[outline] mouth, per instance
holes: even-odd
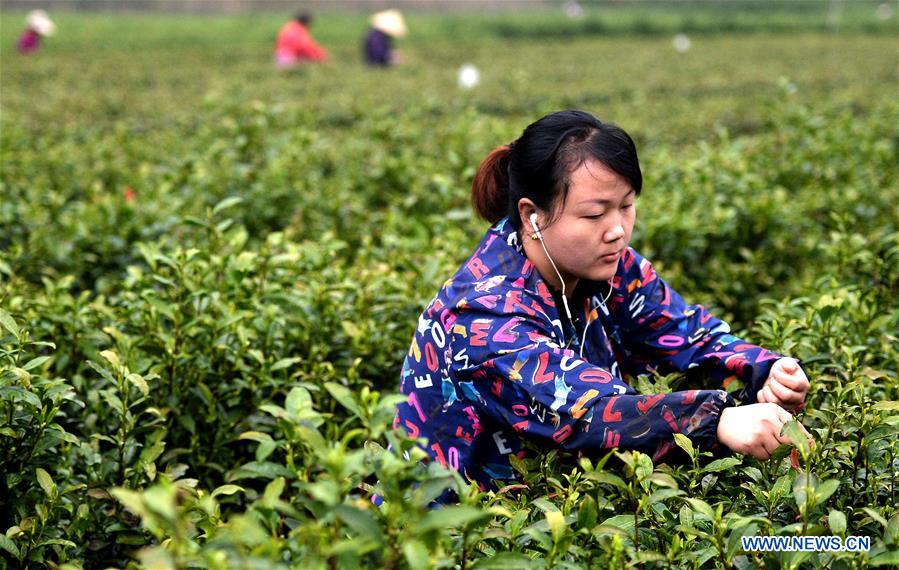
[[[618,261],[621,255],[622,250],[620,250],[615,252],[601,256],[600,260],[606,263],[610,263]]]

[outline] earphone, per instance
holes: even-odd
[[[534,230],[536,236],[540,242],[546,255],[558,277],[561,284],[562,299],[564,308],[570,323],[574,323],[573,317],[568,304],[565,288],[565,282],[548,251],[538,225],[537,220],[538,216],[536,211],[529,216],[529,220]],[[583,342],[581,348],[581,356],[583,349]],[[563,332],[563,340],[564,338],[564,330]]]
[[[534,212],[529,215],[529,220],[534,231],[534,234],[540,242],[543,249],[546,255],[558,277],[561,284],[562,299],[564,308],[569,321],[573,325],[574,321],[570,310],[565,292],[565,282],[547,249],[537,221],[538,217],[538,213]],[[579,353],[579,357],[583,357],[583,353],[587,329],[590,323],[589,320],[585,325]],[[610,283],[609,291],[602,301],[603,307],[613,291]],[[564,330],[563,332],[563,340],[564,338]]]
[[[541,240],[543,239],[537,222],[538,216],[536,212],[530,214],[529,220],[535,232],[535,235]]]

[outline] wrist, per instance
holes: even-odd
[[[719,414],[718,421],[716,427],[716,436],[719,442],[722,442],[723,436],[726,429],[727,419],[732,411],[732,407],[724,407]]]

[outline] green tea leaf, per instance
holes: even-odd
[[[44,546],[48,546],[55,545],[62,546],[68,548],[76,548],[79,546],[72,541],[64,539],[60,539],[48,539],[40,542],[35,545],[35,548],[39,548]]]
[[[796,420],[791,420],[785,424],[782,430],[783,434],[790,438],[793,444],[799,451],[803,459],[807,459],[811,451],[811,445],[807,436],[803,430],[800,423]]]
[[[693,444],[689,437],[683,434],[679,433],[675,433],[674,438],[675,444],[686,452],[691,458],[695,456],[695,452]]]
[[[403,542],[403,552],[409,568],[416,569],[429,568],[429,554],[427,549],[421,541],[412,539]]]
[[[345,504],[341,504],[334,507],[334,511],[343,522],[358,535],[373,541],[380,545],[384,544],[384,536],[382,530],[370,510],[356,508]]]
[[[703,468],[703,472],[718,472],[731,469],[742,463],[742,458],[736,457],[726,457],[711,462]]]
[[[123,488],[113,488],[110,492],[113,497],[114,497],[127,508],[138,516],[145,516],[146,512],[143,501],[140,494],[138,492]]]
[[[868,562],[869,566],[873,567],[888,566],[893,566],[894,568],[899,565],[899,550],[892,550],[883,552],[872,557]]]
[[[48,472],[41,468],[36,468],[36,476],[39,484],[47,496],[51,498],[55,497],[57,492],[57,488]]]
[[[605,483],[610,484],[619,489],[623,490],[627,488],[627,485],[624,480],[620,477],[612,473],[604,471],[586,473],[586,477],[591,480],[601,483]]]
[[[20,557],[20,552],[18,548],[14,542],[4,534],[0,533],[0,548],[1,548],[16,558]]]
[[[18,337],[20,334],[20,330],[18,326],[15,321],[10,314],[0,308],[0,325],[13,335],[13,336]]]
[[[683,498],[690,505],[694,512],[704,515],[710,520],[715,520],[715,513],[711,506],[703,500],[695,498]]]
[[[860,510],[862,510],[878,523],[885,528],[887,527],[888,523],[887,521],[880,513],[873,509],[868,507],[864,507]]]
[[[835,479],[829,479],[819,484],[815,491],[816,499],[815,504],[825,504],[827,500],[839,487],[839,481]]]
[[[235,206],[243,202],[243,198],[238,196],[234,196],[223,199],[219,202],[213,207],[212,212],[213,215],[216,215],[223,211],[227,209]]]
[[[596,501],[592,496],[588,495],[583,500],[578,511],[577,520],[577,525],[579,528],[590,529],[594,527],[597,521],[598,509]]]
[[[834,535],[842,535],[845,533],[847,526],[847,520],[845,514],[841,511],[833,509],[829,511],[828,518],[828,525]]]
[[[145,397],[149,395],[149,387],[143,376],[133,373],[131,373],[126,377],[127,381],[133,385],[138,388],[141,393]]]
[[[489,557],[478,558],[472,567],[475,570],[507,570],[511,569],[522,570],[526,570],[534,567],[535,561],[519,553],[513,552],[499,552]]]
[[[290,390],[285,401],[285,408],[288,414],[295,418],[301,418],[304,411],[312,408],[312,400],[308,391],[302,387],[295,387]]]
[[[41,366],[52,358],[49,356],[41,356],[33,359],[26,363],[21,369],[28,371]]]
[[[249,462],[234,471],[231,477],[234,480],[252,478],[273,479],[277,477],[284,477],[290,479],[294,478],[293,472],[285,466],[276,463],[268,462]]]
[[[332,382],[328,382],[324,384],[326,389],[331,395],[331,396],[354,415],[359,418],[363,418],[363,413],[350,390],[344,386]]]
[[[217,487],[211,494],[212,497],[215,497],[219,495],[232,495],[239,492],[245,492],[244,488],[237,485],[227,484]]]
[[[560,508],[545,498],[541,497],[533,500],[531,504],[539,509],[544,513],[555,512],[560,512]]]
[[[269,508],[273,508],[279,500],[284,491],[286,485],[286,481],[284,477],[277,477],[268,484],[265,489],[262,500],[263,505]]]
[[[892,547],[899,546],[899,514],[897,514],[892,516],[889,520],[884,533],[884,543]]]
[[[288,368],[298,362],[302,361],[302,359],[297,357],[292,358],[284,358],[279,360],[273,364],[269,370],[273,372]]]
[[[553,538],[554,542],[558,543],[561,539],[567,526],[564,516],[561,511],[552,511],[548,512],[545,512],[545,517]]]
[[[653,472],[654,467],[651,458],[647,455],[639,452],[635,452],[635,474],[638,481],[645,481]]]
[[[416,527],[417,532],[422,533],[437,530],[444,530],[450,528],[456,528],[485,520],[491,517],[490,513],[476,508],[465,505],[460,505],[456,506],[446,506],[438,508],[428,513]]]
[[[599,526],[601,527],[612,527],[624,531],[629,536],[633,536],[634,524],[634,519],[633,515],[630,514],[626,515],[617,515],[607,518]]]
[[[98,353],[111,364],[116,367],[120,367],[121,365],[118,355],[114,351],[108,350],[104,350]]]

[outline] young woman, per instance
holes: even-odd
[[[802,405],[810,384],[796,360],[780,356],[729,334],[729,327],[699,305],[689,305],[656,274],[651,264],[628,246],[636,217],[636,199],[642,189],[642,177],[634,141],[621,129],[580,111],[563,111],[548,115],[527,127],[519,139],[488,154],[473,179],[472,200],[478,214],[493,224],[471,256],[443,287],[422,315],[402,371],[401,390],[409,399],[399,406],[396,421],[414,437],[425,437],[431,457],[485,488],[516,478],[508,457],[528,454],[528,450],[557,448],[595,455],[614,448],[643,451],[658,462],[674,448],[673,433],[684,433],[700,450],[726,449],[764,459],[788,439],[779,433],[795,409]],[[681,371],[706,378],[710,389],[639,395],[626,380],[651,371]],[[743,383],[740,407],[722,387],[736,378]]]

